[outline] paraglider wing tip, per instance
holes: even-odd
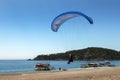
[[[58,31],[52,28],[53,33],[54,32],[56,32]]]
[[[93,22],[89,23],[92,24],[93,24]]]
[[[51,28],[53,32],[57,32],[57,29],[53,27],[53,23],[51,26]]]
[[[54,30],[53,32],[58,32]]]
[[[90,17],[89,16],[90,24],[93,24],[93,19]]]

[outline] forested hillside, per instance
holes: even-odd
[[[71,54],[73,55],[75,60],[120,60],[120,51],[118,51],[110,49],[104,48],[94,47],[90,47],[88,48],[77,50],[68,51],[64,53],[56,53],[48,55],[39,55],[33,59],[36,60],[67,60],[68,59],[68,55]]]

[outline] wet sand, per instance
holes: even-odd
[[[120,80],[120,67],[110,67],[106,68],[94,68],[82,69],[78,69],[63,71],[55,71],[39,72],[23,73],[5,74],[1,74],[0,76],[0,80]]]

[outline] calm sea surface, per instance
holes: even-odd
[[[38,63],[49,63],[56,69],[60,68],[65,69],[80,68],[84,63],[85,65],[86,61],[74,61],[73,63],[69,64],[67,64],[67,61],[34,61],[20,60],[0,60],[0,74],[12,73],[25,72],[35,72],[34,68],[35,70],[35,65]],[[115,61],[111,61],[110,60],[111,64],[118,66],[120,66],[120,60],[113,60]],[[104,62],[102,61],[95,61],[98,62]]]

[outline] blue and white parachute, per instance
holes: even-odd
[[[75,17],[82,16],[88,20],[90,24],[93,24],[93,19],[90,17],[80,12],[70,11],[71,12],[66,12],[61,14],[56,17],[55,18],[52,23],[51,25],[51,29],[55,32],[57,32],[60,26],[66,21],[70,19]]]

